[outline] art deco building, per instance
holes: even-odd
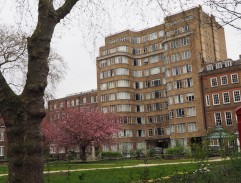
[[[165,147],[169,146],[174,147],[177,143],[185,146],[194,141],[198,141],[204,134],[205,128],[205,123],[204,112],[201,88],[202,84],[199,78],[199,71],[204,65],[218,61],[227,59],[225,42],[224,29],[216,22],[214,17],[203,12],[201,7],[195,8],[166,17],[163,24],[147,29],[141,31],[135,32],[129,30],[105,37],[105,46],[99,48],[99,54],[97,61],[98,105],[102,111],[110,111],[119,113],[123,118],[123,123],[122,130],[116,137],[118,143],[110,148],[113,150],[125,151],[129,151],[133,149],[144,149],[152,147]]]

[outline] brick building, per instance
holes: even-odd
[[[195,140],[200,140],[204,133],[205,128],[204,117],[204,109],[202,105],[202,92],[201,88],[202,84],[199,78],[199,70],[206,64],[227,59],[224,30],[216,21],[214,17],[208,15],[202,11],[201,7],[197,7],[171,16],[166,17],[163,24],[141,31],[135,32],[128,30],[105,38],[105,46],[100,48],[100,55],[97,59],[98,104],[102,111],[110,111],[117,112],[123,116],[123,130],[117,136],[119,143],[112,149],[118,149],[119,151],[137,149],[144,149],[154,147],[165,147],[169,146],[174,147],[177,143],[185,146]]]
[[[200,77],[203,85],[204,110],[204,114],[205,118],[204,119],[206,126],[208,132],[212,131],[216,126],[221,126],[229,132],[234,134],[238,134],[237,129],[237,117],[235,111],[241,104],[241,81],[240,83],[241,75],[241,55],[240,59],[235,61],[229,59],[221,62],[217,62],[213,64],[209,64],[201,69]]]
[[[48,106],[49,120],[52,121],[60,119],[62,114],[61,110],[72,107],[81,109],[81,108],[89,110],[96,109],[97,107],[97,90],[92,89],[94,90],[91,90],[74,94],[68,96],[63,98],[52,100],[48,102]],[[66,150],[63,146],[62,148],[58,147],[53,144],[50,147],[50,154],[54,156],[58,156],[59,160],[65,158],[66,152]],[[93,151],[90,147],[87,151],[87,156],[88,154],[92,155],[91,152]],[[79,152],[78,148],[72,150],[76,151],[74,152]]]

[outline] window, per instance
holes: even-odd
[[[136,132],[136,136],[139,137],[145,137],[145,130],[137,130]]]
[[[140,48],[135,48],[132,50],[132,54],[135,55],[139,55],[140,53]]]
[[[141,66],[141,59],[134,59],[133,62],[133,66]]]
[[[179,67],[173,67],[172,70],[172,74],[173,76],[180,75],[181,75],[181,68]]]
[[[175,118],[174,117],[174,112],[175,111],[171,110],[169,112],[169,119]]]
[[[175,101],[176,104],[183,103],[183,95],[179,95],[181,94],[177,95],[174,97]]]
[[[191,122],[189,123],[188,124],[188,131],[191,132],[197,131],[197,126],[196,122]]]
[[[153,111],[152,110],[151,104],[147,104],[147,112]]]
[[[146,65],[148,64],[148,58],[145,58],[143,62],[145,66]]]
[[[233,91],[233,96],[234,102],[241,102],[240,91],[241,90],[235,90],[237,91]]]
[[[125,68],[118,68],[115,70],[116,74],[117,75],[129,75],[129,69]]]
[[[155,63],[159,61],[159,55],[153,55],[155,56],[151,56],[150,59],[150,63]]]
[[[159,30],[159,37],[163,37],[165,32],[163,31],[165,30],[161,30],[160,32]]]
[[[188,78],[184,80],[184,86],[187,87],[192,87],[193,85],[193,79],[192,78]]]
[[[192,65],[190,64],[186,64],[188,65],[184,65],[183,68],[183,74],[190,73],[192,72]]]
[[[180,108],[181,109],[176,109],[176,116],[177,118],[184,117],[184,109]]]
[[[144,72],[144,76],[149,76],[149,69],[145,69]]]
[[[156,79],[151,81],[152,86],[159,86],[161,83],[160,79]]]
[[[143,87],[143,82],[133,82],[133,88],[136,89],[142,89]]]
[[[171,55],[170,58],[172,62],[176,62],[180,60],[180,56],[179,53],[175,53]]]
[[[194,101],[195,100],[194,93],[188,93],[184,96],[186,97],[186,101],[189,102]]]
[[[216,126],[221,125],[222,122],[221,113],[219,112],[215,113],[214,114],[215,124]]]
[[[165,130],[163,129],[165,128],[155,128],[155,134],[156,136],[163,135],[164,135]]]
[[[189,50],[187,51],[182,52],[182,60],[185,60],[190,58],[191,56],[191,52]]]
[[[230,99],[229,92],[224,92],[223,94],[222,92],[223,98],[223,103],[226,104],[230,103]]]
[[[113,93],[111,94],[109,94],[109,101],[112,101],[116,99],[115,94]]]
[[[107,95],[101,95],[101,102],[103,102],[107,101]]]
[[[143,94],[134,94],[134,100],[143,100],[144,96],[143,98]]]
[[[178,124],[177,127],[177,131],[178,133],[182,133],[185,132],[185,123],[181,123],[183,124]]]
[[[0,156],[4,156],[4,146],[0,146]]]
[[[127,116],[123,116],[121,120],[121,123],[124,124],[131,124],[132,119],[130,118],[132,117]]]
[[[96,97],[95,96],[91,96],[91,103],[95,103],[96,101]],[[77,104],[76,103],[76,105],[77,105]]]
[[[0,130],[0,141],[4,141],[4,131],[2,130]]]
[[[178,81],[174,81],[174,89],[181,89],[182,87],[182,81],[180,80],[176,80]]]
[[[153,93],[152,91],[152,96],[153,100],[155,98],[161,98],[161,91],[155,91]]]
[[[168,99],[168,103],[169,105],[173,104],[173,100],[172,96],[169,96]]]
[[[135,112],[144,112],[144,105],[136,105],[135,108]]]
[[[231,81],[234,85],[234,83],[238,83],[239,81],[238,74],[231,74]]]
[[[221,85],[227,85],[228,83],[228,79],[226,74],[225,76],[221,76],[220,79],[221,81]]]
[[[213,105],[219,105],[220,104],[219,95],[220,94],[212,94],[213,101]]]
[[[123,104],[121,105],[117,105],[117,112],[131,112],[131,105],[127,104]]]
[[[225,117],[226,125],[228,126],[232,125],[232,113],[230,112],[225,112]]]
[[[114,105],[110,105],[109,107],[109,111],[112,112],[116,112],[116,106]]]
[[[130,81],[128,80],[118,80],[116,83],[117,87],[130,87]]]
[[[115,83],[116,82],[112,81],[108,83],[108,88],[110,89],[115,88]]]
[[[194,107],[190,107],[186,108],[186,116],[196,116],[196,108]]]
[[[106,66],[106,60],[102,60],[101,62],[100,60],[100,66],[101,68]]]
[[[210,99],[209,95],[206,95],[206,106],[210,106]]]
[[[145,124],[145,118],[141,117],[137,117],[136,119],[136,123],[139,124]]]
[[[118,49],[119,52],[127,52],[128,51],[128,47],[126,46],[119,46]]]
[[[149,88],[150,86],[150,81],[145,81],[145,88]]]
[[[170,128],[170,133],[175,133],[175,125],[171,125]]]
[[[115,57],[115,63],[118,64],[128,64],[128,58],[123,56],[119,56],[121,57]]]
[[[148,129],[148,136],[153,136],[153,129]]]
[[[133,77],[142,77],[142,71],[133,71]]]
[[[217,69],[221,69],[222,68],[222,64],[223,63],[219,62],[215,64],[216,68]]]
[[[116,96],[117,100],[126,99],[130,99],[131,97],[130,98],[130,93],[126,92],[118,92],[117,94],[117,98]]]
[[[150,75],[153,75],[161,73],[160,72],[160,67],[154,67],[156,68],[151,68],[150,71]]]
[[[118,136],[121,137],[132,137],[132,130],[123,130],[119,132]]]
[[[101,72],[100,75],[100,79],[108,78],[107,77],[107,71],[103,71],[105,72]]]
[[[171,75],[170,69],[166,69],[165,73],[166,77],[170,77]]]
[[[186,46],[190,44],[189,38],[188,37],[185,37],[181,38],[180,42],[182,46]]]
[[[213,77],[215,78],[210,78],[211,87],[215,87],[218,86],[217,77]]]

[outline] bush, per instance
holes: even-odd
[[[121,153],[117,152],[107,151],[106,152],[102,152],[101,155],[102,158],[114,158],[121,157]]]
[[[177,146],[173,148],[167,148],[166,150],[166,154],[173,154],[171,155],[184,154],[186,152],[184,147],[182,146]]]

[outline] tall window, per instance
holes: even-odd
[[[133,71],[133,77],[142,77],[142,71],[141,70],[139,71]]]
[[[196,108],[194,107],[190,107],[186,108],[186,114],[187,112],[186,116],[196,116]]]
[[[0,130],[0,141],[4,141],[4,131],[2,130]]]
[[[186,51],[182,52],[182,59],[185,60],[190,58],[191,57],[191,53],[189,49],[188,51]]]
[[[227,85],[228,83],[228,79],[226,74],[225,76],[221,76],[220,79],[221,81],[221,85]]]
[[[194,93],[188,93],[186,94],[185,95],[187,103],[188,102],[194,101],[195,100]]]
[[[219,94],[214,94],[212,95],[213,101],[213,105],[220,105]]]
[[[220,112],[216,112],[218,113],[214,113],[215,123],[218,127],[219,124],[220,126],[222,122],[221,113]]]
[[[164,135],[164,130],[165,132],[164,128],[155,128],[155,134],[156,136],[163,135]]]
[[[210,99],[209,95],[206,95],[206,106],[210,106]]]
[[[233,124],[232,121],[232,113],[230,112],[225,112],[225,118],[226,124],[227,126],[231,126]]]
[[[213,87],[218,86],[217,77],[213,77],[215,78],[210,78],[211,87]]]
[[[0,156],[4,156],[4,146],[0,146]]]
[[[234,91],[233,92],[233,96],[234,102],[241,102],[240,91],[241,90],[236,90]]]
[[[234,83],[238,83],[239,81],[238,74],[231,74],[231,81],[234,85]]]
[[[177,118],[184,117],[184,109],[180,108],[181,109],[176,109],[176,116]]]
[[[181,123],[183,124],[178,124],[177,127],[177,131],[178,133],[182,133],[185,132],[185,123]]]
[[[174,89],[181,89],[182,87],[182,81],[180,80],[176,80],[178,81],[174,81]]]
[[[192,87],[193,85],[193,79],[192,78],[188,78],[184,80],[184,86],[187,87]]]
[[[229,92],[225,92],[221,95],[223,95],[223,103],[226,104],[230,103],[230,99]]]
[[[197,126],[196,122],[191,122],[189,123],[188,124],[188,131],[191,132],[197,131]]]

